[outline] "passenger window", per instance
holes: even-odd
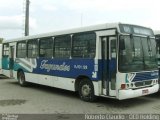
[[[9,44],[5,43],[7,44],[3,44],[3,56],[9,56]]]
[[[76,58],[93,58],[95,57],[96,43],[96,34],[94,33],[84,33],[82,34],[77,34],[73,35],[73,47],[72,56]]]
[[[44,57],[51,58],[53,55],[53,39],[51,38],[42,38],[42,40],[41,38],[39,42],[40,46],[40,57]]]
[[[112,39],[111,42],[111,58],[116,58],[116,50],[117,52],[116,47],[116,39],[109,38]]]
[[[38,57],[38,40],[29,40],[27,46],[28,52],[27,56],[29,57],[27,58],[34,58]]]
[[[23,42],[18,42],[17,45],[17,58],[25,58],[26,56],[26,41],[21,41]]]
[[[70,35],[66,35],[68,36],[60,36],[55,38],[54,43],[54,57],[57,58],[69,58],[71,54],[71,39]]]

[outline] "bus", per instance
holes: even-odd
[[[138,97],[150,94],[157,92],[159,88],[158,81],[158,72],[156,60],[156,44],[153,31],[149,28],[135,25],[120,23],[106,23],[102,24],[60,31],[30,36],[9,40],[3,42],[2,64],[3,74],[9,77],[15,78],[21,86],[24,86],[28,83],[34,83],[53,87],[77,92],[82,100],[87,101],[94,101],[97,96],[112,98],[120,100]]]

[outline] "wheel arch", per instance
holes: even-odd
[[[24,72],[24,70],[20,68],[20,69],[17,70],[17,80],[18,78],[18,74],[21,72],[25,73]]]
[[[81,99],[87,102],[92,102],[96,100],[95,90],[94,85],[92,81],[89,77],[84,75],[81,75],[77,77],[75,84],[75,91],[79,91],[78,92]],[[89,89],[88,90],[86,89],[85,91],[84,86],[88,86]],[[86,90],[89,91],[85,96],[85,92]]]

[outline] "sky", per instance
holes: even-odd
[[[85,26],[95,25],[103,23],[107,23],[120,22],[133,24],[140,25],[152,28],[154,30],[160,30],[160,13],[159,15],[160,9],[160,0],[30,0],[30,35],[34,35],[38,34],[63,30]],[[0,0],[0,38],[9,39],[16,38],[24,36],[24,22],[25,0]]]

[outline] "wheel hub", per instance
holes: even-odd
[[[82,95],[84,96],[88,96],[90,94],[90,90],[91,90],[89,86],[90,85],[83,85],[82,88]]]

